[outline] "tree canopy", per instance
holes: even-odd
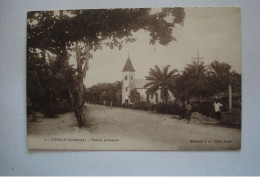
[[[67,98],[71,98],[71,101],[74,106],[76,116],[80,125],[85,125],[84,116],[82,109],[84,102],[84,89],[83,80],[89,67],[89,60],[92,56],[93,52],[105,46],[112,48],[116,47],[121,49],[124,43],[134,42],[133,33],[142,30],[149,33],[150,37],[150,44],[158,43],[162,45],[166,45],[172,41],[176,40],[172,33],[176,24],[183,25],[185,13],[183,8],[163,8],[153,11],[147,8],[137,8],[133,9],[105,9],[83,10],[38,11],[28,12],[27,27],[27,57],[28,65],[34,64],[31,59],[34,54],[40,55],[41,59],[52,69],[52,79],[60,80],[73,81],[77,85],[62,86],[66,90]],[[68,61],[71,54],[69,51],[74,52],[76,57],[77,67],[71,74],[70,77],[66,77],[67,71],[72,69]],[[34,67],[28,67],[28,72],[35,71]],[[51,57],[46,57],[47,52]],[[61,92],[58,88],[55,92]],[[52,55],[54,58],[51,62]],[[32,92],[36,94],[37,92]]]
[[[38,11],[28,12],[28,29],[27,33],[28,37],[28,46],[38,48],[50,50],[53,53],[57,54],[61,51],[60,45],[72,46],[74,42],[78,41],[89,42],[91,45],[91,50],[100,49],[104,43],[112,48],[115,46],[120,48],[124,42],[131,42],[135,40],[132,37],[132,33],[142,29],[149,32],[151,38],[150,41],[151,44],[158,42],[163,45],[167,45],[171,41],[176,40],[171,33],[176,24],[183,24],[183,20],[185,16],[184,9],[182,8],[164,8],[160,11],[156,13],[151,13],[151,9],[144,8],[134,9],[106,9],[84,10],[66,10],[58,12],[59,11]],[[174,17],[172,21],[166,20],[167,16],[171,16]],[[118,40],[124,38],[123,41]]]
[[[148,89],[147,90],[146,92],[149,94],[154,94],[158,90],[162,91],[161,92],[162,98],[164,103],[167,102],[168,98],[168,91],[170,91],[173,93],[174,93],[175,85],[175,81],[178,75],[178,73],[177,69],[174,69],[169,71],[170,65],[165,65],[161,70],[158,65],[155,65],[154,68],[150,68],[149,74],[146,78],[149,82],[143,87]]]
[[[113,102],[113,105],[119,105],[121,104],[122,94],[122,82],[118,81],[117,82],[111,83],[101,83],[94,85],[89,88],[85,89],[85,98],[87,102],[98,104],[104,104],[104,100],[105,101],[108,103]]]
[[[140,101],[141,97],[140,93],[135,89],[134,89],[130,91],[129,99],[130,99],[132,103],[135,103]]]
[[[204,96],[208,93],[207,91],[208,85],[206,75],[207,67],[202,63],[193,62],[192,64],[188,64],[185,66],[183,71],[179,78],[176,81],[176,90],[175,95],[180,98],[186,98],[194,96]]]
[[[228,63],[224,62],[212,61],[208,66],[203,63],[194,62],[191,64],[187,64],[184,68],[182,72],[176,81],[175,91],[174,96],[180,98],[184,100],[188,98],[194,97],[207,96],[211,96],[218,93],[223,92],[227,92],[228,84],[232,86],[236,92],[241,92],[241,75],[234,71],[231,71],[231,67]]]

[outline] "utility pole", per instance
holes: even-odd
[[[200,60],[204,60],[204,58],[199,56],[199,50],[197,48],[197,56],[192,58],[193,60],[197,60],[197,64],[199,65],[200,64]]]
[[[200,62],[200,60],[204,60],[204,58],[199,56],[199,51],[197,48],[197,56],[196,57],[192,57],[193,60],[198,60],[194,62],[196,63],[195,64],[197,65],[196,71],[196,75],[198,73],[198,69]]]
[[[197,56],[192,58],[193,60],[198,60],[196,61],[195,61],[196,67],[196,77],[199,77],[198,72],[199,67],[200,63],[200,60],[204,60],[204,58],[199,56],[199,51],[197,48]],[[201,95],[199,95],[199,104],[201,101]]]
[[[232,112],[232,89],[231,85],[228,85],[228,91],[229,105],[229,112]]]

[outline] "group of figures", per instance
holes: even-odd
[[[221,108],[223,105],[218,101],[220,100],[215,100],[213,104],[213,108],[209,116],[209,117],[211,116],[216,118],[216,119],[220,121],[221,119]],[[188,99],[188,101],[186,101],[185,105],[186,113],[186,117],[187,119],[189,124],[191,118],[192,108],[193,107],[191,102]]]

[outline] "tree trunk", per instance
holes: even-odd
[[[78,93],[76,102],[75,107],[75,115],[77,119],[79,126],[85,126],[87,125],[85,116],[83,110],[85,100],[84,99],[84,89],[83,80],[86,74],[87,69],[88,70],[89,52],[89,44],[87,45],[87,49],[85,61],[84,68],[82,69],[81,57],[80,50],[78,44],[78,42],[76,42],[76,48],[75,46],[76,52],[77,70],[78,73],[77,78],[77,87]]]
[[[85,126],[87,125],[86,122],[85,116],[83,111],[84,101],[84,96],[83,83],[83,79],[79,74],[78,79],[78,97],[75,107],[75,115],[77,119],[79,127],[80,126]]]

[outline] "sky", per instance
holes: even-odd
[[[241,29],[240,8],[229,8],[225,7],[219,8],[209,8],[185,8],[186,16],[184,20],[184,26],[178,25],[177,24],[173,31],[173,35],[178,39],[166,46],[162,46],[158,44],[154,45],[149,45],[149,34],[141,30],[133,35],[137,38],[136,42],[125,44],[121,50],[104,47],[102,50],[93,52],[93,57],[90,61],[84,84],[89,87],[98,83],[110,83],[122,80],[122,70],[128,57],[128,53],[135,70],[135,79],[143,79],[148,75],[149,69],[157,65],[162,67],[166,65],[171,65],[171,69],[183,70],[184,66],[192,62],[192,58],[197,56],[197,50],[199,50],[199,55],[204,58],[204,63],[207,65],[216,60],[222,62],[226,62],[231,65],[232,69],[241,74]]]

